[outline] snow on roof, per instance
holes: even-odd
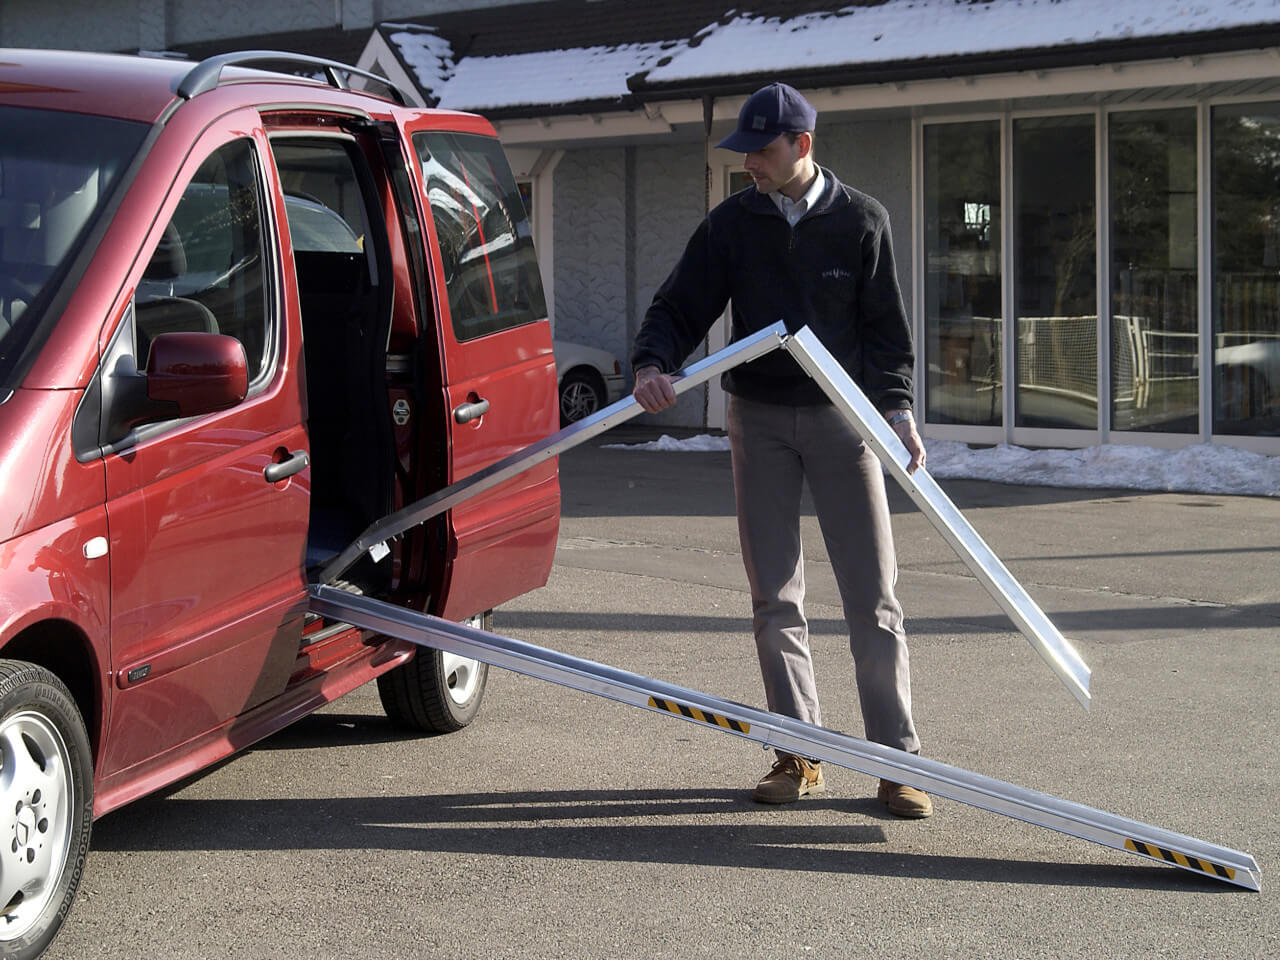
[[[437,96],[454,74],[455,64],[451,44],[432,30],[409,24],[382,24],[387,29],[386,40],[397,47],[402,58],[412,72],[421,91],[430,96]]]
[[[1196,444],[1174,451],[1135,445],[1106,444],[1080,449],[1031,449],[1003,444],[987,448],[972,448],[961,442],[932,439],[926,440],[928,471],[937,479],[975,479],[1031,486],[1126,489],[1153,491],[1280,497],[1280,459],[1220,444]],[[708,452],[729,450],[726,436],[700,435],[678,440],[665,434],[658,440],[645,443],[605,445],[610,449],[650,450],[669,452]]]
[[[627,77],[642,72],[669,52],[668,44],[639,43],[615,46],[542,51],[498,57],[464,58],[458,65],[454,77],[440,92],[440,107],[480,111],[527,105],[619,100],[628,95]]]
[[[762,73],[839,66],[852,63],[893,62],[1166,36],[1251,26],[1280,20],[1280,0],[993,0],[963,3],[952,0],[889,0],[884,4],[805,14],[785,20],[742,14],[723,24],[712,24],[699,34],[700,42],[650,71],[647,80],[656,83],[749,73]]]
[[[627,79],[643,73],[646,84],[676,83],[749,74],[782,73],[861,64],[904,62],[1115,41],[1127,41],[1280,24],[1280,0],[943,0],[887,0],[879,5],[838,6],[788,17],[766,17],[725,7],[709,7],[708,24],[691,36],[673,36],[667,41],[526,51],[509,55],[455,58],[447,40],[420,24],[383,24],[385,32],[426,92],[446,108],[488,111],[521,107],[623,100],[629,94]]]

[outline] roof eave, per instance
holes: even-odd
[[[563,103],[532,104],[503,107],[470,106],[466,107],[448,107],[479,113],[494,122],[505,120],[532,119],[554,116],[602,114],[610,113],[633,112],[644,107],[641,98],[630,96],[601,98]]]

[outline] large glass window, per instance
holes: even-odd
[[[1237,435],[1280,436],[1280,103],[1214,107],[1212,129],[1212,184],[1214,251],[1213,432]]]
[[[1018,426],[1097,429],[1097,347],[1095,117],[1087,115],[1014,120],[1013,156],[1016,341],[1016,422]]]
[[[467,340],[547,317],[529,221],[519,192],[498,141],[484,136],[447,133],[422,133],[413,137],[438,238],[454,333],[459,340]]]
[[[1112,429],[1191,433],[1198,431],[1197,173],[1195,112],[1191,108],[1111,114],[1109,121],[1111,240],[1110,266]]]
[[[926,417],[932,423],[984,425],[999,425],[1002,421],[1001,331],[1002,327],[1001,278],[1000,133],[998,121],[928,125],[924,129],[925,304]]]

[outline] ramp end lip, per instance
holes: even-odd
[[[1041,653],[1047,663],[1086,712],[1090,710],[1092,699],[1090,684],[1092,671],[1079,653],[1073,641],[1059,635],[1057,647],[1048,644],[1042,645],[1034,644]]]
[[[1078,684],[1071,685],[1071,689],[1077,700],[1086,712],[1091,711],[1092,699],[1092,694],[1090,688],[1090,674],[1086,671],[1083,677],[1079,679]]]

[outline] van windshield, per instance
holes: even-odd
[[[147,133],[148,125],[102,117],[0,105],[0,385],[11,387],[55,320],[49,308],[61,288],[77,280],[67,275],[97,215],[107,202],[117,178],[134,156]]]

